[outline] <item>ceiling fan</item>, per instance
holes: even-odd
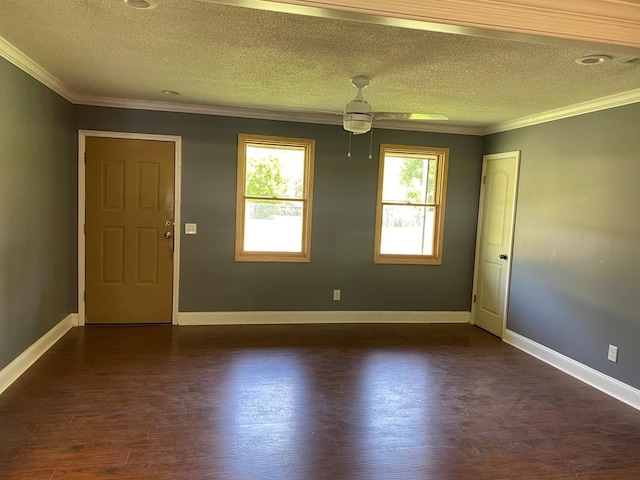
[[[447,115],[430,113],[423,114],[415,113],[379,112],[372,111],[371,105],[365,100],[362,94],[362,90],[368,86],[370,82],[370,78],[365,76],[356,76],[351,79],[352,85],[358,89],[357,96],[346,105],[343,115],[343,126],[345,130],[357,135],[367,133],[372,127],[373,120],[448,120]]]

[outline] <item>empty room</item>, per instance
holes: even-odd
[[[539,0],[314,1],[310,0],[2,0],[0,8],[0,480],[223,480],[386,480],[639,479],[640,472],[640,3],[632,0],[547,1]]]

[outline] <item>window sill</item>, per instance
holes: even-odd
[[[389,264],[412,265],[442,265],[442,259],[438,257],[430,256],[402,255],[393,255],[387,254],[385,255],[376,255],[374,258],[374,264]]]
[[[310,255],[301,253],[289,253],[291,254],[283,253],[261,252],[249,253],[244,252],[235,254],[235,262],[261,262],[265,263],[269,262],[276,263],[310,263]]]

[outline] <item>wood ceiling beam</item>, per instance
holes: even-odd
[[[615,50],[630,53],[640,51],[640,2],[633,0],[586,0],[567,2],[552,0],[280,0],[202,0],[218,3],[283,12],[386,24],[396,26],[470,35],[529,41],[556,43],[548,39],[554,39],[592,46],[598,44],[613,46]]]

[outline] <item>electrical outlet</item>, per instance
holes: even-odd
[[[612,362],[617,362],[618,356],[618,347],[613,345],[609,345],[608,352],[608,360]]]
[[[341,298],[341,290],[337,289],[339,290],[333,290],[333,300],[335,301],[339,301]]]

